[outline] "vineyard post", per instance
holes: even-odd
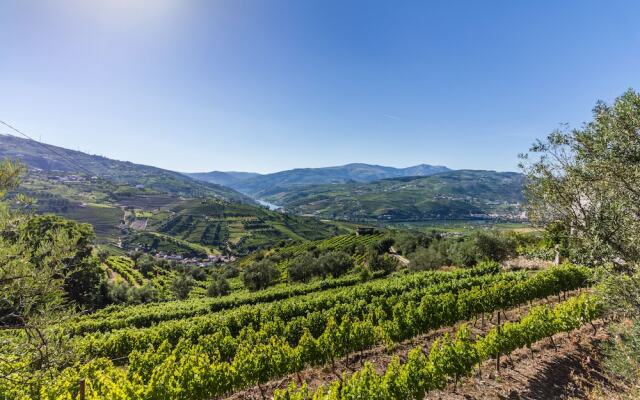
[[[79,380],[79,400],[85,400],[86,394],[86,382],[84,378]]]
[[[498,309],[497,314],[497,327],[499,333],[501,330],[501,318],[500,309]],[[496,370],[499,374],[500,368],[500,352],[497,352],[496,355]]]

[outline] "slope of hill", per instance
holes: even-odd
[[[90,172],[93,175],[108,179],[115,183],[148,188],[161,192],[192,197],[203,196],[212,196],[231,201],[254,202],[246,196],[232,189],[218,185],[190,178],[179,173],[159,168],[122,161],[113,160],[105,157],[94,155],[7,135],[0,135],[0,158],[18,159],[32,169],[86,175]]]
[[[154,252],[204,256],[208,253],[228,252],[239,255],[263,246],[271,246],[283,241],[294,240],[298,241],[322,239],[346,231],[341,228],[309,218],[286,215],[257,206],[250,198],[229,188],[195,180],[172,171],[94,156],[53,146],[42,147],[39,143],[9,136],[0,136],[0,158],[19,159],[29,167],[29,171],[18,191],[37,200],[37,211],[43,213],[52,212],[77,221],[93,224],[99,242],[121,245],[130,249],[138,248]],[[88,176],[86,169],[96,176]]]
[[[423,164],[406,168],[398,168],[358,163],[353,163],[342,166],[319,168],[300,168],[252,177],[231,182],[229,186],[254,198],[261,198],[285,192],[292,188],[322,184],[356,182],[369,182],[389,178],[412,176],[426,176],[450,170],[446,167]],[[194,176],[199,179],[203,177]]]
[[[230,187],[241,182],[242,181],[260,176],[261,174],[249,172],[225,171],[212,171],[210,172],[188,173],[184,173],[184,174],[194,179]]]
[[[273,246],[282,241],[320,240],[346,231],[333,225],[321,222],[314,219],[285,214],[246,204],[232,203],[200,199],[190,199],[181,201],[162,212],[145,213],[141,211],[135,218],[144,221],[145,229],[137,231],[128,238],[127,243],[129,247],[139,246],[149,251],[165,251],[169,243],[162,243],[167,236],[206,248],[241,254],[264,247]]]
[[[319,185],[302,188],[292,188],[287,191],[264,197],[269,201],[282,206],[289,211],[300,214],[353,221],[381,220],[386,221],[416,221],[432,219],[492,218],[499,217],[510,219],[520,215],[519,203],[523,201],[522,187],[524,178],[521,174],[510,172],[460,170],[423,177],[413,177],[386,179],[374,182]]]

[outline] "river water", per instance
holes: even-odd
[[[261,205],[266,207],[270,210],[277,210],[281,208],[281,206],[262,200],[258,199],[255,200]]]

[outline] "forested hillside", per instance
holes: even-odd
[[[356,183],[321,185],[289,190],[285,192],[265,197],[265,199],[282,206],[289,211],[301,214],[352,221],[418,221],[434,219],[459,219],[488,218],[518,219],[522,218],[523,187],[524,176],[518,173],[486,171],[462,170],[441,173],[426,177],[412,177],[388,179],[367,183]]]

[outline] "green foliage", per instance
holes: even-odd
[[[86,240],[91,237],[90,229],[56,219],[35,217],[25,213],[22,207],[31,205],[30,200],[18,195],[12,208],[4,199],[0,201],[0,328],[3,332],[0,347],[0,398],[17,398],[13,390],[17,388],[23,393],[35,394],[42,378],[56,375],[56,370],[70,364],[75,356],[68,344],[68,340],[55,325],[69,318],[73,311],[68,307],[68,299],[72,297],[80,302],[86,300],[83,284],[88,281],[80,268],[93,266],[93,261],[89,251],[85,252]],[[18,185],[23,169],[21,165],[3,160],[0,164],[0,197]]]
[[[439,241],[437,242],[433,242],[426,248],[419,248],[410,258],[410,268],[413,270],[432,270],[446,265],[449,261],[446,252],[446,247],[441,244],[444,243]]]
[[[288,264],[287,269],[287,275],[290,281],[295,282],[308,282],[314,276],[318,275],[319,269],[318,260],[310,253],[306,253],[292,259]]]
[[[207,289],[207,295],[210,297],[216,297],[225,296],[229,294],[231,289],[229,283],[225,278],[218,274],[214,274],[209,285]]]
[[[181,300],[186,299],[191,291],[195,285],[194,279],[190,276],[183,274],[178,274],[171,282],[171,289],[173,294],[176,299]]]
[[[501,327],[493,328],[488,334],[473,341],[468,326],[462,325],[453,339],[448,334],[434,342],[426,358],[420,347],[414,348],[409,354],[405,363],[401,365],[396,357],[382,374],[378,374],[372,366],[368,363],[360,370],[345,378],[311,392],[305,387],[298,389],[293,385],[286,389],[276,391],[274,395],[275,400],[319,398],[332,400],[374,398],[382,400],[422,399],[428,391],[444,388],[451,378],[456,384],[460,377],[470,375],[475,365],[496,354],[506,354],[559,332],[570,331],[597,317],[600,312],[593,298],[582,295],[559,304],[554,308],[543,306],[534,309],[519,322],[507,323]]]
[[[527,176],[528,216],[535,223],[553,230],[558,251],[567,253],[572,259],[593,264],[624,261],[631,262],[640,259],[640,238],[637,234],[640,228],[640,221],[637,217],[640,212],[640,139],[638,132],[640,128],[640,95],[630,89],[608,106],[600,101],[593,110],[593,120],[580,129],[566,129],[551,133],[545,140],[535,143],[528,154],[523,156],[522,166]]]
[[[64,235],[66,240],[73,242],[74,246],[61,261],[65,266],[62,272],[64,276],[64,287],[69,298],[81,306],[96,307],[102,305],[104,300],[99,295],[99,287],[102,283],[102,272],[99,267],[97,258],[92,255],[93,248],[92,244],[94,237],[91,226],[87,224],[79,224],[54,215],[31,216],[25,224],[23,233],[27,248],[26,254],[31,254],[31,259],[34,264],[40,265],[55,252],[55,248],[44,250],[44,244],[52,241],[55,236]]]
[[[318,269],[323,276],[328,274],[336,278],[344,274],[353,267],[353,262],[350,256],[344,252],[334,252],[336,251],[326,253],[319,257],[317,261]]]
[[[157,289],[151,283],[147,282],[141,286],[133,286],[124,280],[123,282],[115,282],[107,284],[108,290],[108,298],[110,303],[115,304],[141,304],[154,302],[159,299],[159,294]]]
[[[245,268],[242,274],[243,283],[249,290],[254,291],[264,289],[274,284],[281,274],[270,260],[261,260]]]
[[[391,256],[387,254],[379,255],[374,254],[369,257],[368,264],[369,268],[373,271],[381,271],[385,274],[388,274],[396,270],[398,266],[398,261]]]
[[[627,320],[621,323],[612,324],[608,329],[609,333],[609,338],[603,345],[603,352],[605,356],[605,368],[616,375],[624,378],[631,382],[635,382],[640,374],[640,322],[636,317],[632,320]]]
[[[434,269],[451,264],[463,267],[469,267],[483,261],[496,261],[500,262],[516,254],[517,242],[511,235],[493,231],[487,232],[481,231],[462,238],[445,238],[435,237],[430,240],[427,247],[416,247],[416,251],[410,255],[411,264],[410,268],[415,270]]]

